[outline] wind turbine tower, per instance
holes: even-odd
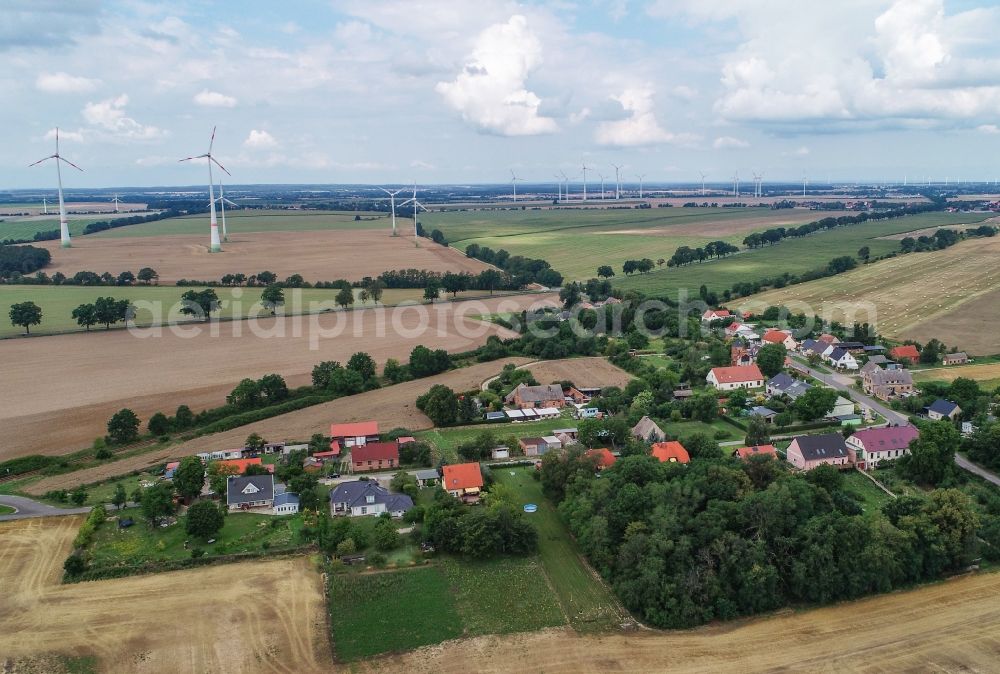
[[[212,164],[214,163],[227,174],[231,176],[227,169],[212,156],[212,150],[217,127],[213,127],[208,152],[202,155],[189,157],[179,160],[181,162],[205,158],[208,165],[209,177],[210,215],[210,252],[214,253],[222,251],[218,225],[214,193],[214,180],[212,170]]]
[[[47,205],[47,199],[43,197],[43,213],[47,215],[48,214]]]
[[[806,175],[803,175],[803,183],[802,196],[806,198],[806,192],[808,183],[808,179]]]
[[[120,199],[119,199],[117,194],[115,194],[113,199],[111,200],[114,204],[115,208],[115,213],[119,213],[119,209]]]
[[[600,199],[603,201],[605,197],[605,176],[598,171],[598,175],[601,181],[601,194]]]
[[[591,169],[584,162],[582,165],[583,187],[583,201],[587,201],[587,179],[586,174],[588,169]]]
[[[611,164],[615,168],[616,174],[616,187],[615,200],[620,199],[621,186],[620,175],[620,170],[622,167],[622,165],[617,165]]]
[[[735,171],[733,178],[733,196],[739,199],[740,193],[740,181],[738,171]]]
[[[557,203],[562,201],[563,197],[562,190],[562,180],[560,174],[553,174],[553,176],[557,181],[557,192],[558,196],[557,199]]]
[[[57,169],[59,212],[61,243],[62,248],[67,248],[71,247],[71,240],[68,226],[62,186],[60,162],[64,162],[82,172],[84,170],[62,157],[59,152],[59,132],[57,127],[55,131],[56,149],[55,154],[48,156],[29,165],[29,167],[42,163],[50,159],[54,159],[56,164]]]
[[[238,207],[238,205],[230,200],[224,197],[223,186],[222,182],[220,179],[219,188],[219,196],[218,201],[221,207],[221,216],[222,238],[224,242],[229,242],[228,233],[226,224],[225,207],[227,203],[234,207]]]
[[[391,191],[384,188],[379,188],[384,192],[390,196],[391,212],[392,234],[393,237],[397,236],[396,217],[396,211],[395,196],[400,193],[402,189]]]
[[[707,174],[706,172],[700,172],[701,180],[701,195],[705,197],[706,191],[706,185],[705,181]]]
[[[511,181],[513,188],[513,200],[516,204],[517,198],[516,183],[519,181],[523,181],[523,179],[517,177],[513,170],[510,170],[512,176]]]
[[[642,199],[643,197],[643,181],[645,174],[637,174],[636,176],[639,182],[639,198]]]
[[[413,208],[414,230],[414,242],[415,246],[419,247],[419,243],[417,233],[417,216],[419,209],[423,209],[426,213],[428,210],[417,198],[417,188],[414,182],[411,198],[401,203],[401,206],[412,204]],[[395,235],[395,228],[394,230],[394,237]]]

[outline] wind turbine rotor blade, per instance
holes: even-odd
[[[49,156],[32,163],[27,166],[31,167],[41,163],[50,159],[57,158],[57,155],[51,155]]]
[[[83,172],[83,169],[69,161],[61,157],[56,157],[57,160],[60,160],[64,162],[82,172]]]
[[[213,128],[210,140],[209,154],[210,154],[214,144],[214,140],[216,133],[216,126],[213,126]]]
[[[188,157],[179,160],[177,161],[181,162],[208,157],[210,155],[204,154],[200,155]]]
[[[232,178],[232,174],[219,162],[213,157],[210,155],[208,155],[209,160],[214,163],[228,175]]]

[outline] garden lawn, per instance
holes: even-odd
[[[878,512],[884,504],[893,499],[880,489],[865,476],[857,471],[848,471],[843,473],[844,481],[844,490],[849,493],[861,502],[866,514]]]
[[[566,619],[552,588],[548,585],[540,560],[533,556],[528,558],[498,558],[487,560],[471,560],[443,559],[441,564],[455,594],[458,611],[462,619],[465,635],[500,634],[535,630],[566,624]]]
[[[698,421],[665,422],[661,421],[656,422],[664,432],[681,440],[697,433],[701,433],[720,442],[742,439],[746,434],[736,427],[717,419],[709,423]],[[716,438],[716,433],[726,433],[725,437]]]
[[[208,544],[189,535],[184,531],[185,521],[181,516],[173,525],[152,529],[139,508],[127,508],[117,514],[122,518],[132,517],[136,524],[126,529],[119,529],[115,520],[107,521],[98,529],[88,550],[93,568],[104,568],[125,565],[136,565],[189,558],[193,547],[203,548],[206,556],[263,551],[265,543],[274,548],[294,547],[299,543],[298,532],[302,529],[302,515],[280,517],[247,513],[231,513],[226,516],[223,528],[215,535],[216,543]],[[183,545],[185,540],[190,542],[187,550]]]
[[[459,459],[456,450],[457,445],[470,441],[484,431],[490,431],[499,442],[511,436],[518,438],[546,436],[556,429],[576,427],[579,421],[572,418],[567,410],[559,418],[513,423],[513,422],[442,428],[436,428],[415,433],[418,440],[430,443],[436,449],[436,457],[455,461]],[[512,452],[518,451],[516,447],[511,447]]]
[[[341,660],[355,660],[383,653],[409,650],[463,636],[462,622],[445,572],[440,567],[428,566],[403,571],[362,574],[347,573],[331,574],[329,584],[330,621],[336,655]]]
[[[570,623],[575,629],[586,632],[606,630],[619,625],[624,616],[624,611],[611,591],[598,576],[587,566],[552,503],[543,495],[540,482],[532,478],[533,468],[497,468],[492,471],[494,479],[513,488],[525,503],[534,503],[539,507],[535,513],[525,515],[538,531],[538,553],[549,581]]]

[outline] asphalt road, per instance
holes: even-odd
[[[15,508],[17,512],[5,515],[0,515],[0,521],[15,520],[36,517],[69,515],[74,514],[84,514],[90,512],[91,507],[73,508],[57,508],[25,497],[10,495],[0,495],[0,504]]]

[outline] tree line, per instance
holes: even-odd
[[[547,287],[558,287],[562,285],[563,277],[559,272],[555,271],[547,261],[517,255],[513,256],[504,249],[494,250],[489,247],[476,244],[469,244],[465,251],[466,256],[494,265],[509,274],[515,287],[523,287],[532,283],[537,283]]]

